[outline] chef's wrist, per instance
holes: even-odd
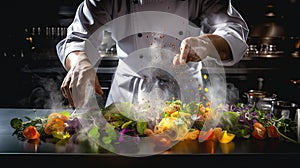
[[[79,61],[86,60],[88,60],[88,58],[86,54],[84,52],[80,51],[72,51],[74,52],[70,52],[67,56],[65,62],[65,66],[68,72],[72,67],[73,67],[77,65]]]
[[[210,56],[216,59],[223,60],[232,60],[233,58],[230,46],[229,45],[225,39],[220,36],[213,34],[206,34],[199,36],[199,37],[208,41],[209,45],[209,56]]]

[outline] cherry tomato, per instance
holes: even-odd
[[[40,137],[40,133],[37,131],[36,127],[32,126],[30,126],[26,127],[23,131],[23,134],[25,138],[30,139],[38,139]]]
[[[261,140],[265,139],[267,134],[267,130],[261,123],[257,122],[253,124],[253,130],[251,134],[253,137],[259,140]]]

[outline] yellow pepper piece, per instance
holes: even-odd
[[[235,137],[235,134],[231,133],[227,133],[227,130],[224,130],[222,135],[220,139],[218,139],[220,143],[228,143],[232,141]]]

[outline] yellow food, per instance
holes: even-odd
[[[221,127],[217,127],[215,128],[214,129],[214,135],[213,140],[218,141],[219,141],[219,138],[220,140],[224,132],[223,131]]]
[[[235,138],[235,134],[229,133],[226,131],[228,130],[224,130],[222,136],[219,140],[220,143],[229,143],[230,142]]]
[[[190,113],[180,112],[179,113],[178,111],[173,113],[169,116],[172,117],[174,117],[175,118],[179,116],[182,117],[189,119],[190,119],[191,115]]]
[[[188,132],[187,133],[181,140],[181,141],[188,140],[196,140],[199,135],[200,131],[197,129],[193,129],[195,130],[191,130]]]
[[[159,134],[163,133],[167,136],[173,141],[177,140],[181,140],[189,131],[188,126],[189,125],[180,118],[174,117],[166,117],[168,118],[163,118],[160,122],[160,123],[155,126],[154,131],[155,134]]]

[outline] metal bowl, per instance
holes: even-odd
[[[285,117],[283,118],[288,118],[294,120],[295,118],[296,111],[298,107],[298,104],[292,102],[280,100],[276,101],[275,100],[274,109],[274,115],[278,118]]]

